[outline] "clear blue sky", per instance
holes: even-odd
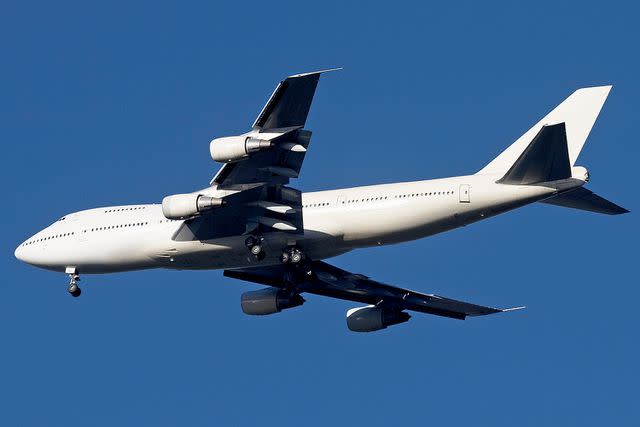
[[[2,293],[0,300],[0,425],[324,425],[328,423],[377,426],[401,423],[442,425],[629,425],[638,423],[638,255],[638,192],[639,8],[610,2],[533,2],[528,7],[511,2],[373,3],[319,2],[3,2],[0,15],[0,116],[3,244]],[[261,319],[242,315],[239,304],[240,293],[257,287],[221,277],[221,272],[154,271],[83,277],[83,296],[76,301],[66,294],[66,276],[32,268],[13,259],[15,246],[65,213],[98,206],[159,201],[164,195],[203,188],[217,169],[207,153],[210,138],[246,131],[278,81],[285,75],[338,65],[346,69],[322,78],[307,125],[315,134],[297,188],[312,190],[474,173],[572,91],[580,86],[614,84],[613,90],[578,162],[591,171],[590,188],[633,211],[614,218],[539,204],[433,238],[390,247],[358,251],[332,260],[336,265],[397,285],[494,306],[528,305],[526,311],[461,321],[416,314],[409,323],[370,335],[347,332],[343,313],[355,304],[310,296],[304,307]]]

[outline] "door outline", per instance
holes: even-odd
[[[470,185],[466,184],[461,184],[459,188],[459,199],[460,203],[470,203]]]

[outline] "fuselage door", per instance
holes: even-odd
[[[470,203],[470,185],[466,184],[461,184],[459,190],[459,201],[462,203]]]
[[[339,195],[337,199],[337,205],[340,206],[345,204],[345,196],[343,195]]]

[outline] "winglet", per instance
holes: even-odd
[[[310,75],[327,73],[328,72],[338,71],[344,69],[341,67],[336,67],[338,68],[333,68],[316,71],[303,73],[292,75],[286,78],[295,78],[302,77]]]
[[[521,310],[526,308],[526,306],[517,306],[519,307],[515,307],[504,309],[500,309],[501,312],[509,312],[514,311]]]

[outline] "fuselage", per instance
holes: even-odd
[[[209,240],[174,240],[184,221],[166,219],[159,204],[102,207],[68,214],[28,239],[16,249],[16,256],[23,261],[45,269],[60,271],[72,268],[83,274],[104,273],[154,268],[191,269],[226,269],[279,263],[279,255],[284,247],[294,245],[300,246],[310,258],[318,260],[332,257],[357,248],[386,245],[422,238],[469,224],[530,203],[550,197],[560,192],[582,185],[584,181],[575,178],[542,185],[504,185],[495,182],[499,177],[488,175],[471,175],[450,178],[377,185],[302,193],[304,232],[296,234],[278,231],[264,233],[266,257],[259,262],[249,256],[244,243],[246,236],[240,235]],[[217,190],[212,188],[204,190],[215,196]]]

